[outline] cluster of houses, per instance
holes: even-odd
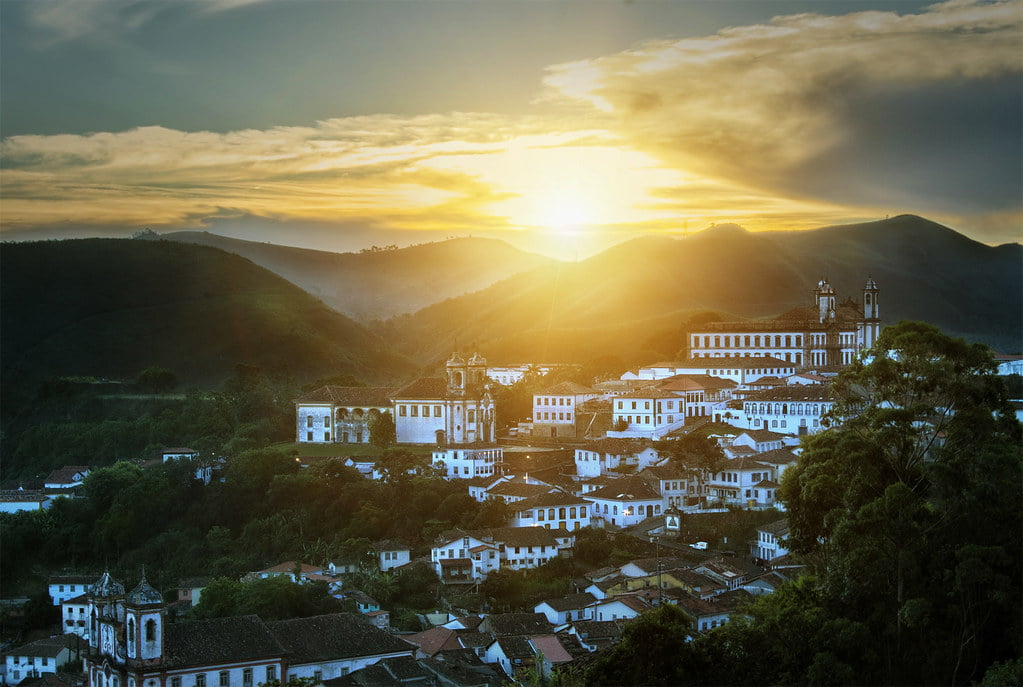
[[[618,642],[623,624],[663,603],[675,604],[692,620],[692,635],[728,623],[753,595],[769,593],[794,575],[799,568],[789,565],[783,543],[788,524],[783,520],[762,527],[755,542],[766,570],[755,576],[732,560],[692,550],[689,554],[634,560],[619,567],[596,570],[575,581],[576,593],[536,603],[532,613],[498,613],[454,617],[442,614],[428,631],[399,635],[388,630],[387,611],[364,593],[344,587],[343,576],[356,568],[355,562],[332,562],[322,568],[290,561],[247,575],[249,579],[282,576],[297,584],[325,580],[336,597],[354,601],[359,611],[271,622],[252,616],[172,623],[168,611],[176,604],[198,603],[205,580],[186,580],[178,586],[177,601],[170,603],[142,577],[131,590],[105,572],[100,576],[62,575],[49,579],[52,602],[61,607],[66,634],[29,643],[4,653],[4,684],[46,676],[49,687],[66,687],[74,682],[56,677],[63,668],[81,662],[90,687],[244,687],[301,677],[326,685],[402,684],[449,685],[502,685],[528,668],[548,678],[553,669]],[[441,535],[430,556],[447,583],[479,583],[480,574],[506,567],[520,569],[542,564],[570,550],[574,539],[568,531],[533,527],[514,527],[477,531],[453,531]],[[374,567],[384,572],[411,564],[411,549],[397,542],[381,542],[373,547]]]

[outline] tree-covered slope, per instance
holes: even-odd
[[[733,225],[722,225],[683,239],[645,237],[621,244],[585,261],[540,268],[511,278],[482,291],[436,304],[408,317],[393,318],[383,330],[410,355],[422,359],[436,359],[452,341],[479,341],[484,352],[496,360],[536,358],[550,360],[650,349],[652,354],[673,355],[682,342],[680,331],[691,316],[710,310],[725,318],[770,316],[813,303],[813,289],[820,277],[828,277],[842,301],[849,296],[859,302],[866,277],[871,276],[879,283],[882,321],[889,325],[904,319],[926,320],[953,334],[1012,352],[1023,338],[1023,248],[1018,243],[991,248],[946,228],[915,216],[900,216],[889,220],[800,232],[748,232]]]
[[[302,381],[326,375],[347,373],[366,380],[403,378],[412,366],[364,327],[332,310],[296,286],[241,257],[211,248],[170,242],[96,239],[3,245],[0,255],[0,359],[5,387],[65,374],[128,379],[154,364],[175,371],[184,383],[204,385],[221,381],[240,363],[289,374]]]
[[[161,237],[168,240],[214,246],[242,256],[278,274],[306,290],[334,309],[362,322],[413,312],[444,299],[485,288],[506,277],[552,262],[547,258],[519,250],[500,240],[472,237],[459,238],[401,248],[391,248],[351,253],[336,253],[234,239],[203,232],[175,232]]]

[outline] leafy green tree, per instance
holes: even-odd
[[[385,412],[372,415],[369,423],[370,439],[370,443],[379,448],[385,449],[394,444],[396,440],[396,430],[394,420],[392,416],[389,412]]]
[[[147,393],[164,393],[172,390],[178,386],[178,377],[173,371],[160,367],[150,367],[141,371],[135,378],[135,385],[138,390]]]
[[[698,492],[701,501],[704,497],[704,485],[709,477],[714,473],[720,470],[725,461],[725,457],[719,445],[712,438],[696,433],[686,433],[675,439],[657,442],[656,447],[659,452],[668,456],[672,464],[690,479],[696,480]]]
[[[851,618],[866,625],[866,644],[875,660],[858,678],[864,682],[962,683],[978,677],[992,661],[1019,655],[1023,637],[1019,613],[1022,600],[1017,566],[1023,552],[1018,532],[1023,531],[1021,435],[988,351],[919,323],[903,323],[885,330],[872,350],[841,375],[833,388],[838,398],[833,415],[842,424],[807,440],[801,460],[783,479],[782,496],[789,510],[790,548],[812,560],[820,576],[821,603],[832,616]],[[820,654],[842,655],[825,643]]]

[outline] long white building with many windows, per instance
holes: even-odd
[[[814,292],[814,305],[794,309],[774,319],[704,324],[702,330],[691,332],[689,338],[690,355],[694,358],[711,357],[773,357],[802,368],[836,367],[851,363],[859,351],[872,346],[880,334],[879,291],[876,281],[869,277],[863,287],[860,302],[849,299],[840,303],[832,286],[824,278],[819,281]]]

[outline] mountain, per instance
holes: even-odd
[[[161,366],[175,371],[184,384],[212,385],[230,375],[238,363],[291,373],[299,382],[345,372],[368,382],[401,379],[414,369],[410,362],[363,326],[329,308],[293,284],[239,256],[208,247],[163,241],[91,239],[4,244],[0,253],[0,367],[5,385],[29,385],[45,377],[78,375],[130,379],[147,366]]]
[[[362,322],[367,322],[413,312],[441,300],[481,289],[511,275],[554,262],[548,258],[521,251],[500,240],[474,237],[460,238],[408,247],[364,251],[359,253],[336,253],[228,238],[205,232],[175,232],[161,235],[160,239],[212,246],[240,255],[296,284],[334,309]]]
[[[650,356],[672,356],[682,344],[684,323],[692,317],[756,318],[776,315],[798,306],[812,305],[814,285],[825,275],[842,301],[849,296],[858,301],[867,276],[879,282],[882,322],[889,325],[904,319],[925,320],[952,334],[1009,351],[1019,350],[1023,332],[1023,246],[1014,243],[991,248],[945,227],[916,216],[905,215],[882,221],[797,232],[748,232],[731,224],[718,226],[682,239],[647,236],[615,246],[580,263],[553,265],[517,275],[479,292],[437,303],[411,316],[393,318],[377,329],[413,359],[437,361],[454,342],[477,342],[492,362],[585,360],[611,354],[626,358],[646,349]]]

